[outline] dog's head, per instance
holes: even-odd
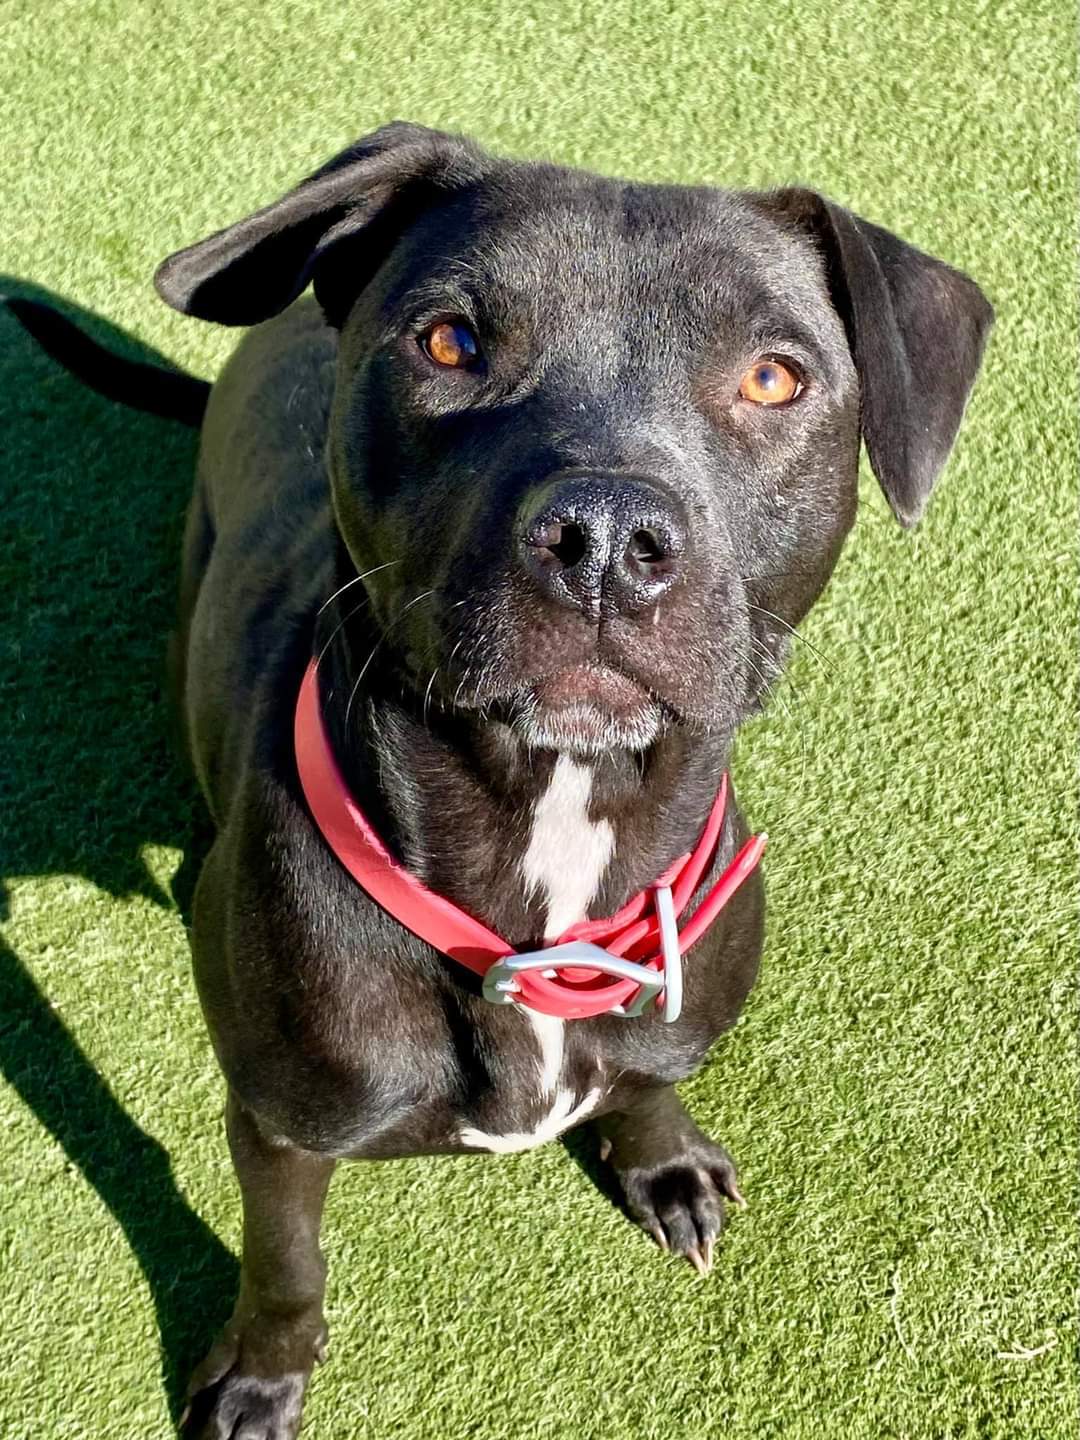
[[[261,322],[287,306],[309,282],[341,341],[328,456],[337,521],[385,641],[410,684],[446,706],[497,711],[532,745],[589,752],[615,745],[641,749],[672,723],[731,733],[779,671],[790,634],[824,587],[854,516],[860,438],[897,519],[909,526],[920,516],[956,434],[993,314],[972,280],[807,190],[754,193],[627,183],[554,166],[499,160],[460,138],[396,123],[351,147],[275,204],[164,262],[156,281],[164,298],[181,311],[234,326]]]

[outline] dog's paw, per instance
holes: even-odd
[[[714,1247],[723,1227],[727,1199],[742,1208],[746,1204],[739,1190],[734,1162],[723,1148],[710,1144],[694,1147],[664,1162],[648,1164],[613,1162],[631,1215],[663,1248],[687,1259],[702,1276],[708,1273],[712,1265]]]
[[[293,1440],[299,1431],[305,1393],[315,1359],[323,1360],[324,1330],[313,1340],[301,1340],[285,1325],[278,1334],[268,1333],[264,1326],[251,1333],[241,1332],[230,1325],[192,1376],[188,1389],[188,1403],[179,1425],[185,1440]]]

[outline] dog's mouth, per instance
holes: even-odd
[[[490,651],[479,662],[474,658],[455,669],[448,664],[437,666],[426,677],[413,652],[403,655],[402,678],[416,697],[426,721],[437,710],[495,720],[508,726],[529,749],[552,749],[591,756],[613,748],[640,751],[651,745],[668,725],[683,719],[676,707],[641,678],[594,654],[572,658],[543,673],[508,674],[505,664],[494,663]]]
[[[530,747],[592,753],[612,748],[643,749],[656,738],[665,720],[665,705],[638,681],[606,664],[592,661],[565,667],[522,688],[508,709],[511,726]]]
[[[416,605],[413,623],[392,649],[405,689],[415,697],[425,724],[438,714],[495,721],[507,726],[525,747],[594,755],[613,750],[645,751],[673,727],[698,732],[713,728],[738,706],[743,687],[738,660],[742,641],[733,626],[704,628],[701,613],[713,614],[713,606],[667,606],[657,623],[606,616],[599,627],[580,616],[487,603],[470,596],[441,606],[438,612]]]

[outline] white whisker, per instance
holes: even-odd
[[[793,638],[798,640],[807,647],[820,662],[831,672],[836,671],[833,663],[817,646],[782,617],[763,607],[750,603],[748,608],[772,619],[782,626]]]
[[[440,666],[437,665],[433,670],[425,692],[422,710],[422,724],[426,724],[427,711],[431,693]]]
[[[363,665],[351,690],[345,713],[344,725],[347,731],[352,706],[361,683],[379,648],[390,632],[413,606],[437,593],[434,587],[414,597],[414,598],[403,607],[389,623],[376,641]]]
[[[400,562],[400,560],[395,559],[372,568],[354,577],[348,581],[332,594],[323,604],[317,613],[321,615],[326,608],[343,593],[354,585],[360,583],[367,578],[376,573]]]

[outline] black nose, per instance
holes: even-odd
[[[548,483],[526,501],[519,530],[526,568],[543,592],[554,601],[598,618],[602,613],[630,615],[652,606],[677,581],[687,541],[687,524],[679,504],[643,479],[581,475]]]

